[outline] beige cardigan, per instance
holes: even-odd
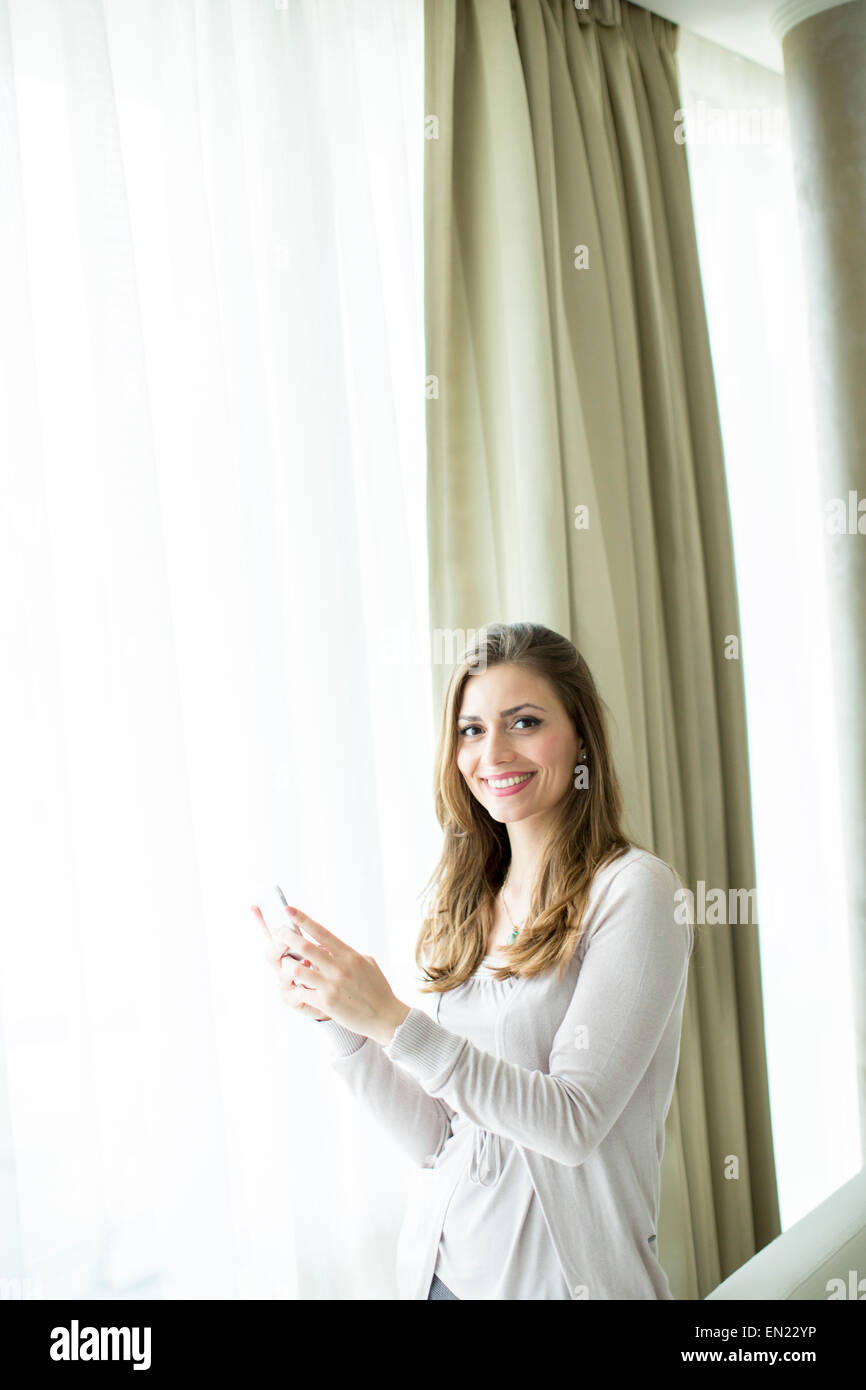
[[[414,1006],[386,1048],[329,1020],[317,1028],[333,1049],[331,1067],[412,1161],[407,1206],[397,1250],[398,1297],[425,1300],[435,1264],[444,1212],[460,1172],[450,1155],[451,1115],[459,1112],[478,1127],[477,1142],[485,1151],[492,1140],[516,1144],[527,1168],[571,1297],[595,1299],[672,1299],[667,1279],[656,1254],[660,1175],[665,1123],[676,1077],[683,1009],[694,931],[680,880],[671,865],[635,847],[597,873],[590,890],[585,932],[560,982],[556,970],[518,982],[497,1026],[497,1056],[480,1050],[460,1033],[460,989],[436,997],[435,1017]],[[533,1298],[532,1270],[528,1269],[520,1297]],[[444,1009],[452,1026],[446,1028],[437,1020]]]

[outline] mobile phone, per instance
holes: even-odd
[[[265,929],[270,935],[273,940],[277,941],[277,937],[265,918],[260,905],[255,903],[256,911]],[[277,943],[283,948],[283,955],[288,955],[294,960],[307,962],[307,958],[291,950],[281,941]],[[275,889],[284,910],[288,910],[288,903],[280,885],[276,884]],[[313,988],[302,984],[297,987],[308,989]],[[332,1021],[326,1018],[316,1020],[317,1022]],[[299,934],[303,937],[300,927],[295,927]]]
[[[279,884],[275,885],[275,890],[278,895],[283,906],[287,912],[289,906],[282,890]],[[297,924],[293,924],[295,929],[302,938],[303,939],[303,933],[301,929]],[[296,959],[302,959],[302,957],[295,956]]]
[[[291,949],[279,938],[275,930],[271,926],[265,915],[261,901],[256,901],[253,905],[253,910],[264,930],[270,937],[273,942],[281,947],[283,955],[287,955],[298,961],[304,961],[304,957]],[[281,889],[276,889],[285,905],[286,901]]]

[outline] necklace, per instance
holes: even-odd
[[[501,891],[502,900],[510,923],[514,929],[508,943],[510,945],[515,941],[521,928],[525,921],[520,923],[519,926],[515,924],[510,914],[504,892],[505,884],[503,884]]]

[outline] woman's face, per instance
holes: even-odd
[[[458,713],[456,763],[472,794],[484,805],[494,820],[507,824],[552,811],[574,785],[574,770],[583,747],[564,708],[547,678],[525,667],[501,663],[467,679]],[[520,779],[509,786],[510,778]]]

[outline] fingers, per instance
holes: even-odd
[[[264,932],[266,939],[265,954],[267,959],[272,963],[276,963],[292,951],[288,942],[275,935],[269,927],[258,905],[251,905],[251,911]]]
[[[267,960],[279,973],[281,969],[281,963],[284,958],[291,959],[288,946],[276,938],[268,926],[258,905],[251,905],[251,911],[263,930],[266,938],[264,953]]]
[[[292,953],[289,944],[272,933],[258,905],[251,905],[251,909],[265,934],[264,954],[268,962],[275,971],[279,980],[279,988],[284,1001],[300,1011],[306,1010],[314,1016],[318,1017],[311,1004],[305,1002],[301,996],[301,991],[310,992],[316,987],[295,979],[295,969],[316,969],[308,958],[301,959],[299,953]],[[293,935],[301,938],[297,944],[303,946],[304,940],[296,930]]]
[[[285,976],[292,965],[301,963],[297,953],[292,953],[289,946],[273,937],[265,924],[265,929],[267,933],[267,940],[263,948],[265,957],[267,961],[280,977]],[[304,964],[310,966],[311,962],[305,959]]]
[[[263,930],[269,942],[273,942],[273,936],[268,926],[258,905],[251,905],[251,911]]]
[[[269,959],[279,959],[291,951],[291,946],[295,942],[290,943],[279,935],[275,934],[268,925],[258,904],[251,906],[251,911],[264,932],[267,944],[264,952]],[[280,933],[285,929],[280,928]]]
[[[270,948],[265,948],[266,957],[272,967],[281,978],[289,977],[294,979],[294,968],[302,965],[310,967],[311,963],[307,960],[303,960],[292,954],[284,947],[277,946]]]
[[[311,1002],[304,1000],[302,991],[307,987],[298,984],[293,980],[285,980],[279,984],[280,995],[283,1001],[295,1010],[322,1021],[328,1020],[329,1016],[320,1013],[318,1006]]]
[[[285,954],[283,949],[272,943],[264,949],[266,954],[279,976],[278,987],[282,1000],[295,1010],[316,1021],[330,1021],[330,1016],[321,1012],[318,1006],[304,999],[303,994],[313,991],[314,986],[308,986],[295,979],[295,969],[312,968],[309,960],[302,963]]]
[[[310,961],[297,959],[285,953],[280,957],[275,952],[268,953],[266,949],[266,954],[280,981],[280,988],[287,987],[308,990],[315,989],[314,985],[306,983],[303,976],[313,969]]]
[[[321,947],[326,947],[329,953],[334,954],[347,945],[337,937],[325,929],[320,923],[316,922],[297,908],[286,905],[286,912],[300,934],[301,930]]]
[[[282,1001],[291,1007],[300,1010],[303,1005],[303,1000],[299,989],[295,984],[294,980],[288,979],[279,983],[278,987]]]
[[[267,960],[272,966],[279,968],[281,960],[287,956],[287,947],[272,939],[264,945],[264,953]]]

